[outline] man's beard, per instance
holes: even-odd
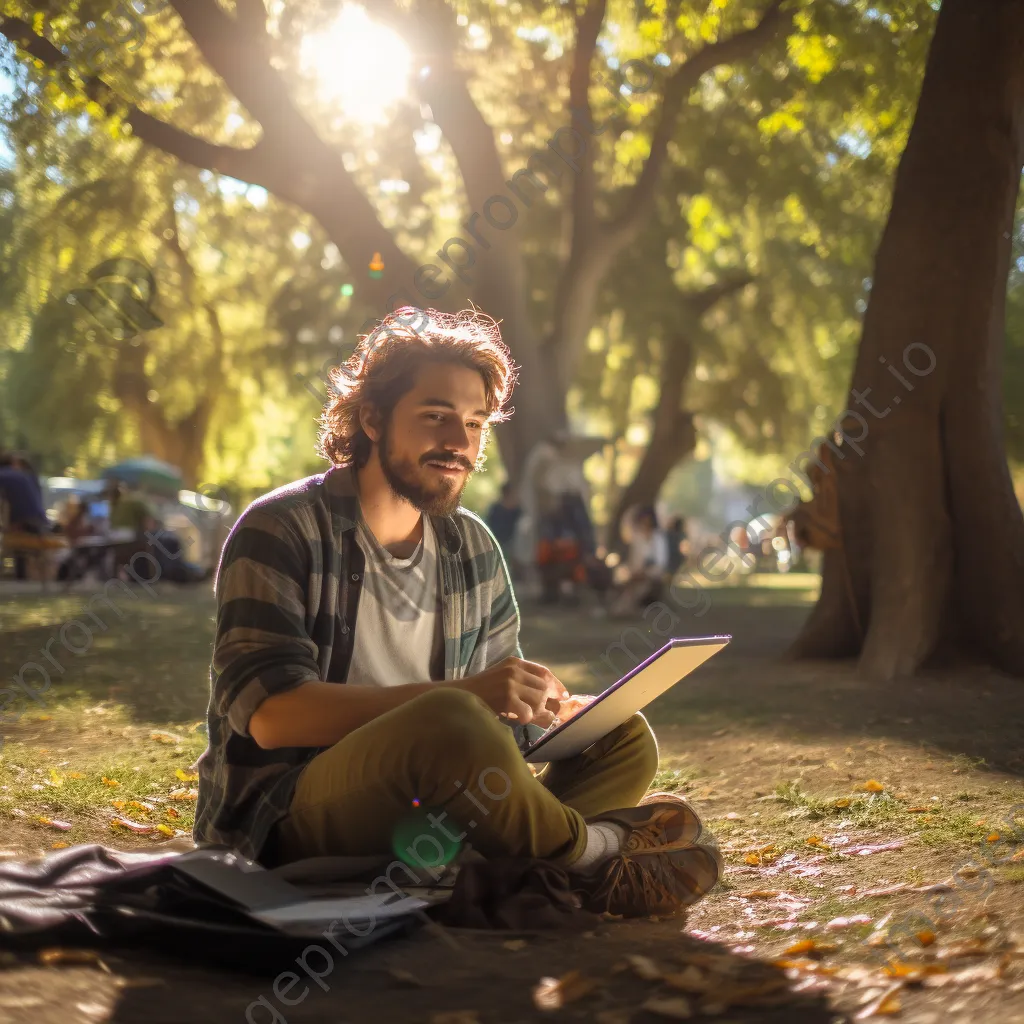
[[[449,516],[458,508],[461,497],[473,468],[463,456],[441,450],[432,450],[419,457],[417,462],[395,456],[390,449],[389,431],[384,428],[378,448],[379,458],[384,476],[394,494],[405,500],[424,513],[436,516]],[[438,477],[437,482],[433,487],[428,485],[424,476],[426,461],[435,460],[460,465],[468,471],[461,483],[455,478]]]

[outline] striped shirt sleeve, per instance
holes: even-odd
[[[233,731],[246,737],[250,718],[266,698],[320,678],[316,645],[310,638],[306,620],[307,612],[306,592],[309,575],[309,558],[297,534],[281,519],[264,510],[252,509],[239,521],[226,547],[217,580],[218,615],[213,660],[213,704],[218,714],[224,715]]]

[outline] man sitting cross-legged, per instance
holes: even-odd
[[[499,548],[481,519],[458,506],[464,486],[480,464],[490,425],[504,419],[515,373],[494,321],[472,310],[456,315],[405,308],[386,318],[334,375],[334,392],[323,413],[320,447],[332,468],[259,498],[240,518],[225,546],[217,579],[218,614],[209,713],[209,746],[201,760],[195,837],[274,864],[313,856],[388,854],[397,828],[415,806],[429,810],[439,838],[466,839],[485,857],[545,858],[567,870],[586,908],[630,915],[673,912],[695,901],[714,884],[721,870],[720,855],[689,803],[661,793],[640,802],[657,772],[658,746],[644,718],[638,714],[576,757],[554,763],[536,778],[520,753],[526,725],[549,725],[569,693],[546,667],[521,658],[518,610]]]

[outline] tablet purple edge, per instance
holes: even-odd
[[[693,638],[672,638],[664,646],[653,653],[644,661],[636,666],[625,675],[599,695],[584,709],[579,714],[593,707],[606,697],[610,695],[671,648],[696,645],[704,645],[720,641],[727,643],[732,640],[732,635],[716,635],[707,637]],[[575,720],[576,716],[575,716],[542,736],[533,744],[523,751],[524,756],[532,753],[551,738],[558,734]]]

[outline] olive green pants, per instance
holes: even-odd
[[[640,713],[575,757],[553,763],[536,778],[517,747],[513,734],[476,695],[450,687],[440,687],[376,718],[313,758],[300,776],[288,815],[277,826],[273,840],[276,861],[285,862],[324,855],[345,856],[385,854],[414,847],[412,858],[435,865],[443,859],[432,855],[461,840],[483,855],[546,858],[567,866],[581,855],[587,843],[585,820],[615,808],[635,806],[647,791],[659,765],[656,739]]]

